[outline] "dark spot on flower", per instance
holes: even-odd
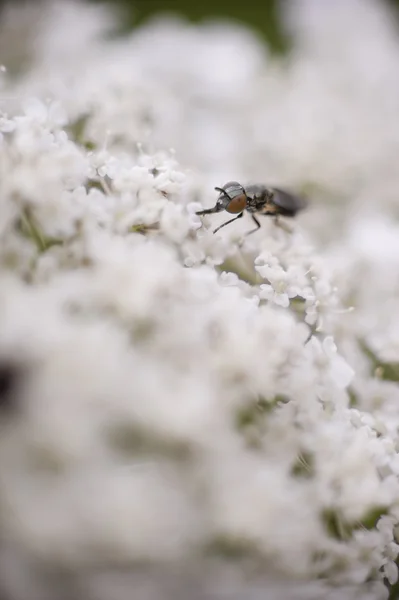
[[[303,451],[299,452],[291,469],[291,473],[294,477],[305,478],[309,478],[313,477],[315,473],[314,462],[314,458],[311,452]]]
[[[0,412],[4,412],[8,413],[16,409],[16,393],[21,377],[20,367],[12,363],[2,362],[0,364]]]

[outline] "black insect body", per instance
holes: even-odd
[[[253,220],[256,224],[256,227],[245,234],[248,235],[258,230],[261,226],[255,215],[265,215],[274,216],[278,222],[278,216],[294,217],[298,211],[303,209],[306,206],[304,200],[288,192],[278,188],[265,186],[260,184],[251,184],[244,187],[238,182],[231,181],[225,184],[222,188],[216,187],[215,189],[220,192],[215,206],[210,209],[206,209],[196,212],[197,215],[203,215],[220,212],[224,210],[232,214],[237,214],[237,216],[227,221],[215,229],[213,233],[215,233],[224,226],[242,217],[245,210],[249,212]]]

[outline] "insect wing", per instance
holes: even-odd
[[[289,216],[293,216],[299,211],[305,208],[307,204],[303,198],[296,195],[286,190],[279,188],[272,188],[273,192],[273,198],[272,202],[278,207],[280,214]]]

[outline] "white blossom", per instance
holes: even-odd
[[[220,21],[195,25],[176,18],[160,18],[121,37],[108,35],[119,19],[110,8],[72,1],[53,1],[34,7],[8,5],[0,31],[2,62],[0,82],[0,503],[0,594],[12,598],[57,598],[70,592],[76,598],[130,598],[141,593],[155,599],[189,595],[194,587],[200,598],[235,597],[311,599],[387,598],[398,577],[399,485],[399,266],[397,210],[399,130],[398,38],[388,8],[377,0],[297,1],[284,5],[283,18],[294,43],[288,58],[273,57],[266,46],[243,26]],[[260,214],[261,229],[246,237],[253,224],[248,215],[213,235],[212,231],[232,216],[226,212],[201,216],[195,213],[215,205],[215,189],[229,180],[287,186],[309,197],[309,208],[284,226]],[[25,59],[14,75],[13,53]]]

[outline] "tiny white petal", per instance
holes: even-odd
[[[273,298],[275,303],[285,308],[287,308],[290,304],[288,295],[287,293],[283,293],[279,294],[280,293],[275,293]]]
[[[388,561],[386,565],[384,565],[384,573],[386,577],[391,585],[395,584],[398,580],[398,568],[394,561]]]

